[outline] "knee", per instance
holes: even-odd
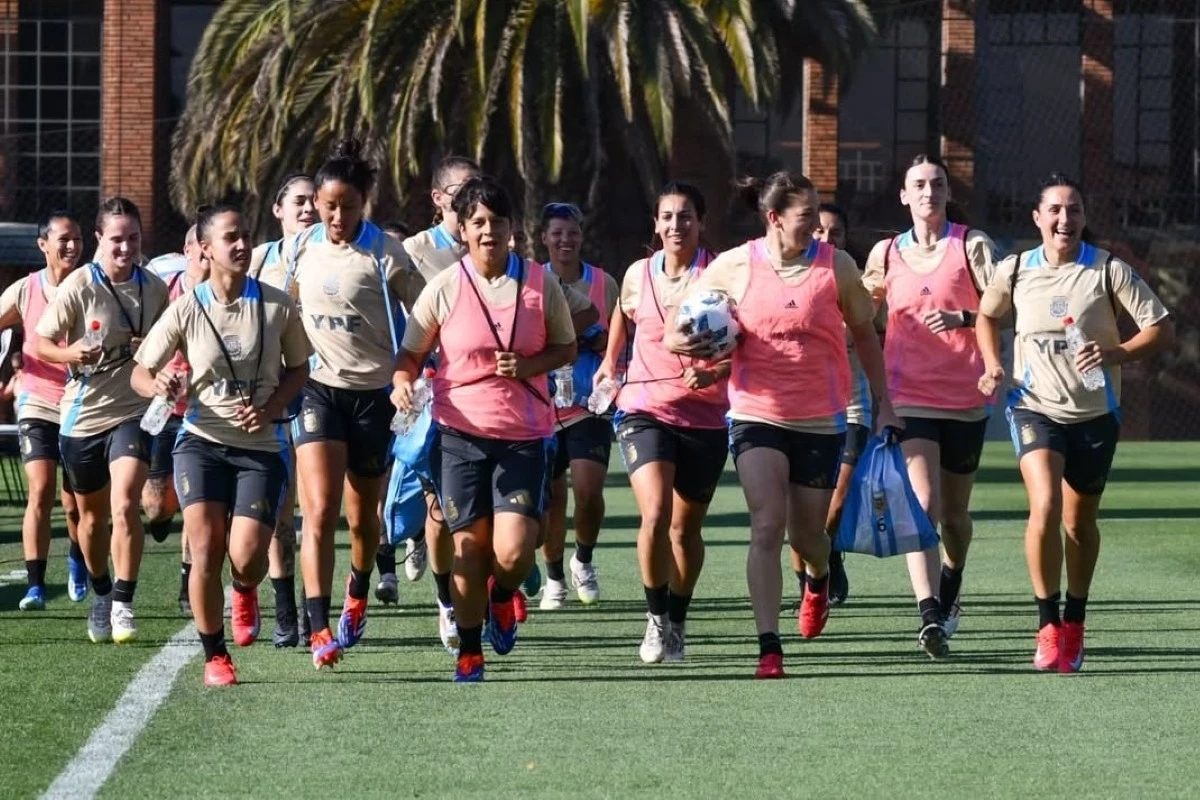
[[[120,496],[113,498],[111,506],[111,514],[114,524],[122,523],[130,526],[140,515],[138,504],[130,496]]]
[[[603,514],[604,508],[604,500],[602,490],[586,490],[575,492],[575,505],[577,513],[587,516],[594,516]]]
[[[671,514],[664,503],[655,503],[642,510],[641,533],[655,537],[668,535],[671,527]]]
[[[69,524],[78,527],[81,521],[81,516],[78,508],[74,503],[66,504],[64,502],[64,514],[66,519]]]
[[[1097,541],[1100,534],[1096,520],[1086,520],[1074,519],[1064,521],[1063,527],[1067,538],[1076,544],[1085,544]]]
[[[970,516],[966,509],[947,509],[943,514],[942,523],[944,530],[959,538],[971,535],[973,523]]]
[[[336,528],[339,517],[339,510],[326,501],[313,501],[311,510],[306,511],[305,517],[306,525],[308,527],[310,519],[312,524],[310,528],[318,537],[331,536]]]
[[[1030,520],[1035,524],[1053,529],[1056,534],[1062,515],[1062,505],[1061,498],[1050,492],[1042,493],[1029,493]]]

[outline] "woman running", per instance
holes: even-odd
[[[341,141],[315,176],[316,206],[322,222],[284,242],[284,260],[289,270],[284,282],[298,299],[304,325],[315,352],[314,365],[303,392],[300,413],[292,425],[305,526],[301,554],[314,666],[331,666],[341,658],[343,650],[357,643],[365,630],[370,580],[380,536],[379,508],[391,452],[390,426],[394,411],[389,396],[397,345],[396,330],[399,301],[409,308],[425,284],[401,245],[363,217],[364,207],[374,182],[374,168],[361,158],[361,144],[356,140]],[[336,639],[329,625],[335,552],[335,535],[343,504],[350,533],[350,573]]]
[[[575,550],[570,562],[571,579],[581,603],[589,605],[599,601],[599,587],[592,557],[605,515],[604,489],[612,443],[612,424],[604,417],[589,413],[584,399],[591,393],[592,379],[607,347],[607,331],[620,291],[615,279],[602,269],[582,261],[583,214],[576,205],[552,202],[542,210],[542,243],[546,247],[551,261],[545,265],[562,285],[586,296],[601,314],[600,321],[580,334],[578,359],[571,368],[574,400],[557,409],[555,460],[550,464],[551,502],[543,555],[547,569],[547,580],[540,604],[541,609],[558,609],[564,605],[567,595],[563,562],[567,524],[567,472],[569,467],[574,501]]]
[[[297,608],[295,581],[296,532],[295,509],[298,483],[294,474],[295,462],[289,455],[288,493],[276,516],[275,527],[268,552],[270,578],[275,600],[275,627],[273,641],[275,647],[294,647],[301,643],[308,646],[311,633],[306,611]],[[309,228],[317,222],[312,178],[304,174],[294,174],[285,178],[277,191],[272,210],[281,227],[283,238],[259,245],[252,253],[249,275],[271,286],[285,290],[286,265],[280,255],[283,242]],[[305,597],[301,589],[301,604]]]
[[[682,661],[685,655],[687,612],[704,563],[705,551],[701,528],[728,457],[726,428],[728,360],[717,363],[674,355],[662,344],[668,318],[702,275],[713,255],[700,244],[706,205],[700,190],[686,183],[669,183],[659,192],[653,222],[663,248],[625,271],[618,308],[612,312],[605,358],[594,377],[595,383],[615,378],[633,325],[633,353],[625,382],[616,399],[615,431],[641,517],[637,551],[647,609],[647,623],[639,653],[643,662]]]
[[[412,312],[398,360],[393,401],[401,411],[412,407],[412,383],[430,351],[440,345],[440,367],[434,379],[433,406],[436,440],[431,453],[433,477],[455,548],[452,589],[460,642],[455,681],[478,681],[483,679],[482,627],[487,610],[489,640],[501,656],[512,650],[518,633],[512,596],[533,565],[545,477],[544,439],[553,433],[554,419],[546,373],[575,359],[576,336],[563,292],[540,265],[523,260],[507,248],[513,211],[508,193],[491,178],[475,178],[462,185],[453,201],[468,254],[431,282]]]
[[[765,221],[766,236],[719,255],[698,280],[696,289],[723,292],[736,304],[743,340],[734,352],[729,383],[730,419],[729,444],[748,505],[751,531],[746,573],[758,634],[760,655],[756,678],[784,678],[782,647],[777,627],[782,590],[780,554],[785,532],[807,566],[806,586],[799,615],[800,635],[812,639],[822,633],[828,614],[828,560],[830,549],[826,520],[846,436],[846,409],[850,398],[851,376],[846,347],[848,328],[879,407],[878,424],[899,426],[889,399],[879,341],[872,323],[874,310],[850,255],[812,237],[819,220],[817,191],[807,177],[780,172],[762,181],[745,182],[744,197]],[[711,334],[688,335],[675,329],[673,313],[668,319],[666,341],[673,351],[700,356],[711,350]]]
[[[1107,251],[1083,241],[1086,219],[1083,196],[1075,182],[1056,172],[1043,185],[1032,217],[1044,244],[1001,262],[983,297],[976,331],[985,365],[978,389],[985,397],[1007,387],[1007,416],[1031,510],[1025,534],[1025,552],[1039,616],[1035,669],[1077,673],[1083,664],[1086,605],[1100,547],[1098,512],[1120,433],[1121,365],[1159,354],[1173,346],[1175,331],[1164,305],[1133,268]],[[1015,330],[1013,380],[1006,383],[1000,356],[999,321],[1012,308]],[[1122,343],[1117,322],[1121,307],[1132,317],[1140,332]],[[1074,352],[1067,327],[1074,324],[1086,341]],[[1060,616],[1060,586],[1064,559],[1067,577],[1065,604]]]
[[[949,184],[944,165],[922,154],[915,158],[905,174],[899,201],[910,209],[913,227],[902,235],[878,242],[868,257],[863,281],[877,304],[887,304],[887,330],[884,350],[890,391],[905,427],[901,443],[914,492],[935,526],[940,524],[944,556],[939,558],[938,547],[907,555],[906,562],[921,618],[917,643],[933,659],[943,658],[948,652],[947,639],[956,632],[959,620],[959,594],[973,529],[969,504],[984,441],[991,400],[979,396],[975,386],[983,370],[982,357],[970,328],[974,326],[982,289],[992,280],[994,245],[985,233],[948,221]]]
[[[128,389],[134,355],[145,334],[168,306],[168,289],[161,279],[138,266],[141,256],[141,222],[138,208],[126,198],[114,197],[102,203],[96,222],[96,262],[70,273],[37,323],[34,355],[46,362],[71,365],[73,373],[67,384],[60,415],[60,450],[65,472],[80,508],[78,533],[94,595],[88,622],[88,636],[94,643],[110,639],[118,644],[134,641],[137,631],[132,606],[145,540],[138,507],[150,460],[150,436],[139,427],[148,403]],[[111,553],[115,585],[107,565]]]
[[[232,207],[220,205],[201,210],[196,223],[197,237],[211,271],[210,278],[172,304],[139,348],[131,381],[134,391],[146,398],[174,396],[185,373],[172,368],[180,350],[189,366],[191,403],[175,451],[175,472],[193,559],[190,581],[191,608],[205,654],[204,682],[206,686],[232,685],[238,681],[224,639],[222,571],[227,554],[232,578],[235,636],[238,640],[237,620],[246,607],[252,611],[249,628],[257,628],[257,605],[253,591],[267,571],[267,553],[278,509],[287,493],[289,447],[282,418],[291,399],[300,392],[308,372],[309,345],[294,302],[282,291],[246,276],[252,253],[240,214]]]
[[[51,535],[51,519],[58,483],[60,412],[67,374],[62,365],[37,358],[33,332],[46,309],[51,304],[60,285],[74,269],[82,253],[82,232],[77,218],[71,211],[55,210],[39,223],[37,242],[47,261],[45,268],[15,281],[0,297],[0,330],[21,324],[25,332],[22,349],[22,367],[17,385],[16,406],[19,446],[27,480],[28,498],[21,528],[28,587],[19,604],[20,611],[45,609],[45,578]],[[68,481],[64,480],[61,497],[70,543],[67,561],[68,596],[72,602],[81,602],[87,595],[87,572],[77,535],[78,509]]]
[[[847,331],[847,350],[850,362],[852,391],[846,411],[846,439],[841,456],[841,462],[826,522],[826,532],[831,540],[835,540],[854,469],[871,436],[872,424],[872,401],[869,382],[855,353],[853,338]],[[813,238],[843,251],[847,250],[848,220],[846,212],[836,204],[822,203],[819,207],[819,223],[813,234]],[[829,558],[829,602],[831,606],[840,605],[847,598],[849,586],[844,564],[844,554],[832,548]],[[806,582],[804,562],[793,548],[791,555],[793,569],[799,582],[802,598]]]

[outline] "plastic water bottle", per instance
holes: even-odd
[[[588,410],[594,415],[602,415],[610,409],[623,383],[623,376],[619,375],[613,378],[606,378],[598,382],[594,387],[587,404]]]
[[[433,390],[432,381],[435,371],[428,367],[413,385],[412,408],[406,412],[398,410],[393,418],[390,428],[396,435],[407,436],[412,430],[425,409],[432,401]]]
[[[1083,332],[1071,317],[1066,317],[1063,321],[1069,356],[1073,362],[1080,349],[1088,340]],[[1101,367],[1094,367],[1081,373],[1083,385],[1088,390],[1093,391],[1103,388],[1105,384],[1105,377]]]
[[[557,389],[554,398],[555,406],[561,408],[571,407],[574,403],[573,365],[566,365],[556,369],[551,373]]]
[[[102,346],[104,341],[105,333],[104,328],[100,320],[94,318],[87,325],[83,339],[83,342],[86,349],[90,349]],[[82,375],[92,375],[96,368],[97,364],[81,364],[79,370]]]
[[[169,396],[155,395],[141,420],[140,425],[141,429],[153,436],[157,436],[164,429],[178,402],[187,392],[187,374],[179,374],[179,388]]]

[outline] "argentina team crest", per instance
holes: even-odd
[[[1050,313],[1053,318],[1063,318],[1067,316],[1068,312],[1068,298],[1065,296],[1056,296],[1051,298],[1050,309]]]
[[[231,334],[223,337],[223,343],[231,359],[238,359],[242,354],[242,344],[239,336]]]

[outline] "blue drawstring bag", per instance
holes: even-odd
[[[394,436],[392,450],[394,461],[385,499],[383,519],[390,543],[396,545],[411,538],[424,529],[427,513],[424,497],[423,480],[431,481],[429,456],[435,432],[432,420],[432,407],[427,407],[418,418],[411,432],[406,436]]]
[[[938,545],[939,537],[935,527],[919,503],[908,477],[903,455],[894,429],[888,428],[881,435],[873,437],[855,467],[834,547],[838,551],[861,553],[883,558],[929,549]]]

